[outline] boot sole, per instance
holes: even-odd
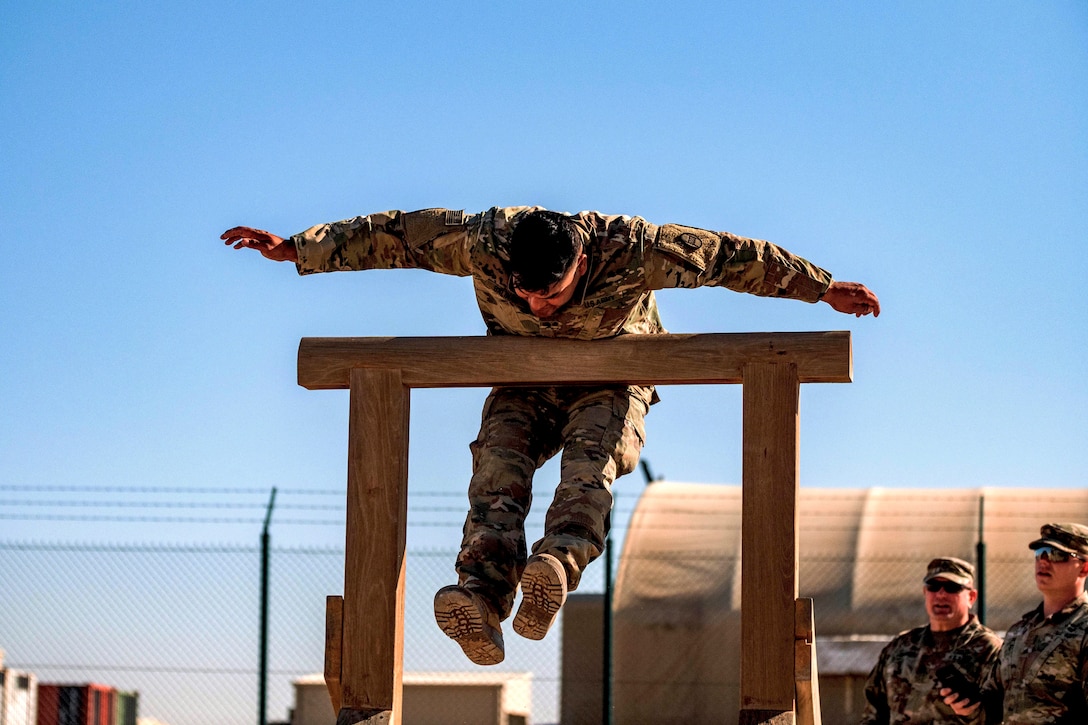
[[[545,637],[566,598],[565,580],[560,579],[560,574],[548,563],[540,562],[527,566],[521,580],[522,600],[513,623],[513,629],[520,635],[531,640],[540,640]]]
[[[479,609],[468,594],[460,591],[441,592],[436,596],[434,606],[435,619],[440,629],[460,646],[469,660],[480,665],[493,665],[501,663],[504,658],[504,650],[494,642],[488,632],[489,627]]]

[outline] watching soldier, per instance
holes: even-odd
[[[958,716],[941,695],[942,685],[963,681],[975,687],[1001,648],[1001,640],[969,611],[977,599],[974,583],[974,566],[968,562],[954,557],[935,558],[929,563],[923,582],[923,591],[929,624],[903,632],[884,647],[865,687],[866,704],[860,721],[861,725],[973,724],[983,722],[981,714],[974,711],[966,717]]]
[[[1083,725],[1088,722],[1088,596],[1085,592],[1085,583],[1088,578],[1088,527],[1074,523],[1052,523],[1041,526],[1040,537],[1028,545],[1035,553],[1035,582],[1044,599],[1036,609],[1027,613],[1008,630],[1002,650],[983,680],[981,709],[985,710],[987,723],[1003,723],[1007,725]],[[980,710],[979,703],[971,704],[952,691],[945,698],[958,713],[969,714]]]

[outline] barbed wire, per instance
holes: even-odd
[[[119,553],[191,554],[257,554],[261,549],[257,546],[131,544],[61,543],[22,541],[0,541],[0,551],[36,552]],[[630,561],[671,561],[727,562],[740,560],[739,552],[705,549],[626,552],[624,558]],[[801,552],[799,559],[815,563],[914,563],[918,558],[907,551],[899,555],[884,554],[860,554],[821,552]],[[283,556],[343,557],[345,551],[343,547],[288,546],[271,548],[272,553]],[[457,548],[408,548],[407,553],[413,557],[445,559],[457,555]],[[1021,564],[1029,554],[1026,550],[1024,556],[1002,556],[988,555],[987,559],[992,564],[1006,563]]]
[[[163,494],[170,493],[228,495],[257,495],[268,496],[272,487],[232,488],[129,486],[91,486],[57,485],[35,486],[16,484],[0,484],[0,491],[60,492],[99,493],[144,493]],[[344,490],[299,489],[277,488],[277,494],[294,495],[298,494],[313,495],[344,495]]]
[[[255,668],[233,668],[169,667],[150,665],[141,665],[77,664],[26,662],[19,662],[20,669],[118,672],[156,673],[165,674],[236,675],[256,675],[259,671]],[[270,674],[294,674],[299,670],[290,670],[278,672],[269,669]]]
[[[159,544],[72,543],[68,542],[0,541],[0,551],[38,551],[92,553],[113,553],[128,552],[151,553],[180,553],[184,554],[201,553],[228,554],[245,554],[259,552],[258,546],[227,545]]]
[[[264,509],[268,506],[263,503],[164,502],[160,501],[143,502],[135,501],[10,501],[0,500],[0,507],[70,507],[93,508],[181,508],[204,509]],[[326,511],[343,510],[345,506],[339,505],[305,504],[279,503],[274,509],[303,510],[322,510]]]
[[[0,520],[43,521],[72,521],[90,523],[102,522],[121,523],[170,523],[230,525],[245,524],[262,525],[264,518],[255,518],[179,517],[137,516],[110,516],[106,515],[84,516],[59,514],[55,515],[45,514],[10,514],[0,513]],[[275,523],[283,525],[342,525],[344,520],[275,519]]]
[[[272,488],[255,487],[97,486],[0,484],[0,492],[55,494],[153,496],[261,496],[259,500],[245,502],[216,500],[137,500],[110,498],[27,499],[19,498],[0,500],[0,521],[261,526]],[[798,505],[841,501],[856,504],[844,510],[806,510],[800,526],[801,536],[814,533],[907,532],[944,533],[975,529],[979,512],[972,508],[965,510],[933,510],[932,500],[919,497],[919,490],[859,489],[855,493],[839,491],[825,494],[819,489],[802,489]],[[685,529],[729,534],[740,530],[739,486],[707,485],[707,492],[670,492],[666,506],[643,506],[629,494],[619,493],[613,512],[613,531],[674,529],[677,517],[683,517]],[[1004,505],[999,509],[992,505],[983,518],[984,537],[1023,533],[1006,522],[1038,518],[1035,507],[1066,506],[1071,502],[1088,502],[1088,492],[1082,490],[1058,491],[1051,489],[1045,495],[999,496],[989,498]],[[304,500],[276,500],[273,511],[338,512],[340,516],[313,518],[274,516],[272,522],[278,526],[343,527],[346,517],[345,489],[276,488],[277,494]],[[412,528],[461,529],[467,505],[465,491],[410,490],[407,526]],[[109,513],[110,508],[125,511],[156,510],[253,512],[254,516],[172,515]],[[942,505],[987,501],[987,488],[941,496]],[[304,499],[337,496],[343,503],[311,503]],[[528,515],[531,523],[545,510],[540,504]],[[73,514],[62,509],[98,509],[95,513]],[[917,522],[922,511],[926,522],[938,522],[921,528]],[[899,503],[896,507],[868,506],[872,503]],[[419,516],[447,517],[442,520],[418,520]],[[420,503],[446,499],[460,503]],[[718,502],[719,507],[699,505]],[[654,482],[638,493],[651,490]]]
[[[1024,490],[998,487],[982,487],[974,489],[948,489],[919,486],[908,488],[871,487],[852,489],[826,489],[815,487],[800,487],[801,497],[809,496],[820,501],[842,501],[859,502],[867,499],[878,502],[896,500],[931,505],[933,501],[919,498],[919,492],[941,492],[941,503],[975,502],[989,494],[1002,501],[1030,501],[1044,503],[1057,503],[1071,500],[1088,500],[1088,491],[1081,489],[1070,489],[1066,492],[1048,488],[1045,499],[1034,493],[1010,497],[999,492],[1010,490]],[[44,493],[86,493],[240,495],[253,495],[268,496],[273,487],[214,487],[38,485],[0,483],[0,491]],[[695,501],[718,500],[739,497],[742,486],[735,484],[692,483],[684,485],[707,488],[707,492],[669,491],[669,501]],[[277,495],[304,496],[346,496],[346,488],[330,489],[284,488],[276,486]],[[412,489],[411,495],[421,497],[460,498],[465,495],[463,490],[446,490]],[[667,482],[655,481],[638,490],[652,490],[654,486]],[[624,486],[628,481],[626,477],[618,480],[617,485]]]
[[[0,520],[19,521],[43,521],[93,523],[125,523],[231,525],[262,526],[264,521],[263,517],[249,518],[164,516],[148,516],[49,514],[0,513]],[[901,525],[887,525],[872,523],[871,516],[868,521],[844,526],[807,526],[802,523],[799,530],[801,536],[812,533],[899,533],[922,534],[953,533],[977,530],[974,525],[921,526],[912,520]],[[638,521],[628,523],[621,518],[614,521],[611,530],[615,532],[675,530],[677,523],[673,521],[650,522]],[[703,514],[710,523],[683,523],[686,531],[703,531],[731,535],[740,533],[740,525],[724,526],[720,521],[721,516],[710,512]],[[309,519],[275,518],[271,522],[278,526],[310,526],[333,527],[345,525],[345,518],[333,519]],[[405,525],[410,528],[446,528],[460,530],[463,526],[463,510],[458,510],[462,518],[437,521],[408,520]],[[1024,534],[1025,528],[1019,527],[985,525],[984,536],[997,536],[1005,534]],[[545,515],[540,510],[526,520],[534,523]],[[1017,518],[1029,518],[1038,523],[1039,514],[1025,513]]]

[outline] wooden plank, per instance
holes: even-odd
[[[324,677],[334,712],[339,712],[342,700],[341,686],[342,653],[343,631],[343,597],[337,596],[328,596],[326,603],[326,623]]]
[[[829,332],[627,335],[605,340],[587,341],[514,336],[414,338],[383,337],[365,338],[302,338],[298,353],[298,383],[309,389],[346,389],[349,385],[349,371],[355,368],[400,369],[404,386],[412,388],[457,387],[490,387],[498,385],[634,383],[638,384],[737,384],[743,381],[743,366],[752,363],[793,363],[801,382],[851,382],[852,374],[850,333],[846,331]]]
[[[822,725],[815,643],[813,599],[809,598],[798,598],[796,602],[795,645],[795,668],[797,725]]]
[[[409,413],[409,393],[396,370],[355,369],[350,376],[348,470],[342,670],[342,708],[365,714],[369,720],[382,711],[394,713],[393,722],[399,721],[403,661],[403,629]]]
[[[795,364],[752,363],[743,367],[742,518],[741,708],[761,712],[765,722],[780,722],[779,712],[793,718],[795,690],[794,663],[795,600],[797,596],[797,513],[799,414],[799,381]]]

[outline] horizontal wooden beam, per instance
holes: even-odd
[[[473,387],[528,385],[633,383],[637,384],[741,384],[743,366],[750,363],[794,363],[800,383],[852,381],[851,339],[848,331],[816,332],[631,335],[592,341],[515,336],[435,337],[302,338],[298,353],[298,384],[308,389],[347,389],[352,368],[400,369],[403,384],[410,388]]]

